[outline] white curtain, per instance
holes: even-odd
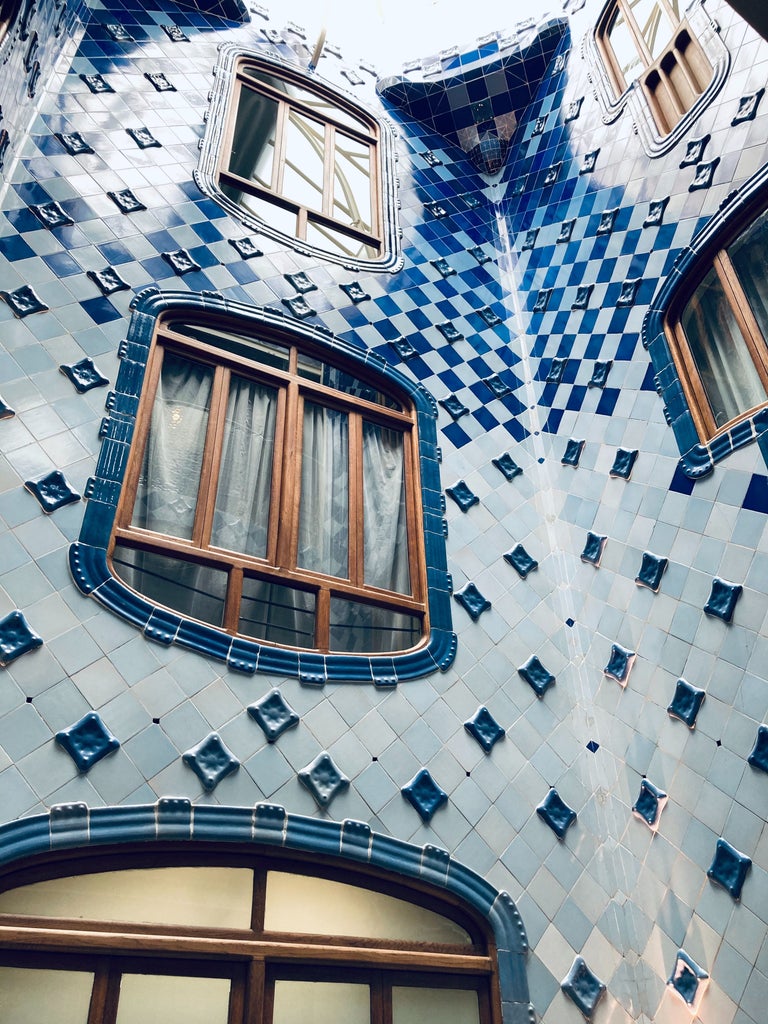
[[[298,565],[306,569],[344,578],[349,574],[349,481],[348,414],[305,401],[303,423],[300,520],[298,544]]]
[[[365,584],[403,593],[410,593],[404,478],[403,434],[367,421],[363,425],[364,525]]]

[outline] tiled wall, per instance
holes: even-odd
[[[684,166],[688,137],[664,155],[649,159],[626,111],[607,125],[592,88],[583,42],[600,9],[594,2],[575,14],[532,105],[520,115],[505,169],[496,179],[482,179],[458,149],[396,112],[404,266],[397,273],[359,274],[284,249],[250,232],[264,255],[244,260],[228,241],[250,234],[201,193],[193,179],[219,42],[232,40],[310,59],[278,9],[243,26],[171,4],[94,4],[71,61],[67,50],[75,16],[56,43],[54,5],[41,0],[33,21],[46,60],[35,97],[0,97],[11,140],[0,226],[0,393],[9,415],[0,422],[0,617],[7,617],[0,677],[0,814],[7,823],[61,804],[130,805],[176,796],[203,805],[281,804],[293,815],[366,821],[375,831],[419,845],[439,845],[517,902],[531,946],[527,966],[532,1004],[546,1024],[581,1020],[580,1010],[561,988],[579,955],[587,965],[575,982],[588,1011],[605,983],[594,1020],[763,1024],[768,983],[768,788],[763,723],[768,715],[766,552],[768,474],[757,442],[730,453],[697,483],[686,476],[640,334],[645,313],[680,252],[733,189],[741,186],[768,159],[765,99],[753,119],[732,125],[741,101],[765,84],[768,48],[725,4],[706,1],[732,62],[724,86],[691,129],[691,137],[711,136],[702,162],[719,158],[709,186],[691,189],[698,167]],[[437,401],[457,653],[452,668],[387,689],[234,673],[196,653],[153,642],[75,589],[67,564],[100,448],[99,430],[135,294],[150,285],[278,306],[296,291],[284,275],[302,270],[315,282],[313,323],[380,355],[426,386]],[[352,55],[326,52],[318,72],[379,110],[373,75]],[[680,950],[712,978],[694,1015],[667,986]],[[272,743],[247,709],[277,688],[298,719]],[[716,577],[742,588],[730,622],[706,612]],[[201,268],[178,276],[161,254],[184,248]],[[44,479],[43,497],[70,497],[48,514],[26,484]],[[111,196],[127,188],[145,209],[122,213]],[[88,359],[85,390],[59,370]],[[126,129],[147,128],[160,145],[142,149]],[[644,226],[653,202],[668,197],[661,225]],[[340,286],[356,280],[369,298],[354,303]],[[174,88],[158,92],[146,75],[163,73]],[[200,744],[220,770],[201,773]],[[17,41],[6,65],[24,60],[26,43]],[[110,267],[128,287],[103,287]],[[55,133],[82,138],[70,154]],[[690,730],[698,698],[677,680],[706,693]],[[55,225],[47,228],[33,207],[49,209]],[[186,38],[174,42],[164,25],[180,25]],[[684,981],[697,972],[683,959]]]

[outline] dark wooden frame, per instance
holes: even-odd
[[[328,354],[286,334],[264,332],[265,337],[290,348],[290,364],[287,372],[171,331],[167,320],[159,321],[149,358],[129,461],[109,548],[110,558],[117,544],[162,555],[172,555],[228,572],[228,585],[222,630],[237,636],[244,575],[313,592],[315,596],[315,646],[308,649],[329,652],[330,602],[337,596],[420,618],[422,642],[429,632],[426,571],[420,513],[421,506],[415,409],[403,395],[391,395],[402,408],[401,412],[335,390],[297,375],[298,349],[329,363]],[[146,440],[160,374],[163,351],[167,349],[213,367],[215,373],[192,542],[134,527],[131,522]],[[279,389],[279,394],[266,559],[212,547],[210,541],[213,506],[221,461],[229,375],[231,370]],[[302,407],[306,397],[349,414],[350,543],[348,580],[330,577],[297,566],[300,496]],[[407,534],[411,596],[365,585],[363,558],[363,414],[365,419],[398,430],[403,436]],[[230,323],[198,317],[196,324],[238,330]],[[382,391],[381,381],[373,376],[368,383]],[[349,367],[354,376],[361,378],[359,367]],[[344,368],[343,360],[333,364]]]

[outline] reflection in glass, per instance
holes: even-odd
[[[737,240],[729,249],[728,252],[764,339],[768,339],[768,279],[765,274],[768,263],[768,211],[765,211]]]
[[[622,11],[618,9],[607,32],[611,46],[617,60],[627,86],[640,75],[643,69],[643,65],[640,59],[637,49]]]
[[[239,102],[228,167],[229,171],[269,189],[272,182],[277,120],[279,105],[276,101],[244,86],[240,91]]]
[[[324,126],[312,120],[295,110],[291,110],[286,123],[285,140],[285,162],[281,194],[301,206],[319,211],[323,208],[325,132]]]
[[[260,579],[244,577],[238,632],[253,638],[304,649],[315,647],[315,597],[313,593]]]
[[[116,544],[112,556],[112,562],[116,575],[129,586],[150,600],[184,615],[218,626],[222,626],[227,584],[227,571],[181,559]]]
[[[93,977],[93,973],[46,969],[33,969],[0,966],[0,1020],[5,1024],[87,1024]]]
[[[336,132],[335,137],[336,145],[333,217],[338,221],[361,230],[371,231],[371,221],[370,146]]]
[[[230,979],[183,976],[140,974],[123,974],[121,978],[119,1003],[116,1024],[228,1024]]]
[[[408,650],[417,644],[422,634],[422,624],[418,617],[386,608],[338,598],[332,598],[330,620],[330,651],[357,653],[381,653]]]

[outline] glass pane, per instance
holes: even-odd
[[[644,69],[634,41],[622,12],[618,10],[609,27],[607,33],[611,47],[615,55],[624,78],[626,84],[628,85],[638,77]]]
[[[474,990],[413,988],[392,986],[393,1024],[479,1024],[479,1007],[477,994]]]
[[[671,40],[674,28],[661,4],[660,0],[630,0],[629,4],[640,32],[651,54],[651,58],[654,62],[663,52]]]
[[[298,565],[307,569],[339,577],[348,577],[349,518],[348,417],[346,413],[305,401],[303,421],[300,517],[298,552]]]
[[[310,219],[307,224],[306,240],[311,244],[328,251],[358,259],[376,258],[380,253],[379,246],[368,245],[323,224],[314,222]]]
[[[267,189],[271,189],[272,181],[277,119],[279,107],[278,102],[246,87],[241,87],[237,113],[230,154],[228,170]]]
[[[222,182],[220,186],[222,191],[231,201],[271,226],[289,236],[297,237],[297,220],[295,211],[285,209],[276,203],[249,194]]]
[[[277,394],[276,389],[233,375],[230,379],[228,404],[211,540],[213,545],[263,558],[266,554],[269,523]]]
[[[768,263],[768,211],[766,211],[736,241],[728,250],[729,255],[736,270],[764,339],[768,339],[768,279],[765,274]]]
[[[349,983],[275,980],[273,1024],[360,1024],[370,1024],[370,991],[368,985]]]
[[[267,873],[265,930],[317,935],[356,936],[366,938],[463,945],[471,944],[471,937],[461,926],[439,914],[392,896],[332,880],[272,871]]]
[[[317,382],[341,392],[391,409],[402,410],[402,405],[392,397],[379,391],[375,387],[343,370],[325,363],[318,359],[299,352],[298,357],[297,372],[300,377]]]
[[[134,526],[184,539],[191,539],[198,492],[213,378],[213,369],[165,350],[138,485],[132,520]]]
[[[368,585],[407,594],[411,592],[409,571],[404,462],[404,439],[402,433],[364,420],[363,427],[364,533],[364,581]]]
[[[323,120],[327,117],[362,131],[371,131],[364,119],[356,117],[331,101],[293,83],[289,83],[276,78],[260,68],[249,66],[241,69],[241,73],[255,82],[262,82],[290,97],[294,98],[304,105],[312,108]]]
[[[353,140],[336,131],[335,140],[334,194],[333,216],[335,220],[364,231],[371,232],[371,188],[370,149],[369,145]]]
[[[0,894],[0,913],[85,920],[118,921],[186,926],[250,929],[253,876],[251,869],[207,867],[169,867],[146,869],[130,869],[55,878],[20,887]]]
[[[230,979],[216,978],[128,974],[122,974],[116,1024],[228,1024]]]
[[[1,1019],[4,1024],[86,1024],[88,1016],[94,974],[87,972],[73,972],[61,970],[17,968],[0,966],[0,997]]]
[[[330,613],[330,650],[339,652],[384,653],[410,649],[420,641],[422,632],[421,622],[418,617],[381,607],[332,597]]]
[[[323,206],[325,126],[306,117],[292,109],[286,123],[285,162],[281,194],[302,206],[321,211]]]
[[[261,364],[287,370],[289,363],[289,348],[270,340],[243,336],[221,329],[173,321],[168,324],[168,329],[185,336],[226,351],[245,356]]]
[[[227,572],[208,566],[147,551],[136,550],[117,544],[112,555],[112,564],[117,575],[130,587],[154,602],[184,615],[217,626],[222,625],[227,585]]]
[[[315,647],[315,597],[313,593],[258,579],[244,577],[238,632],[253,638],[304,649]]]
[[[748,351],[745,340],[723,291],[722,286],[713,268],[708,274],[685,308],[681,322],[693,359],[706,393],[716,426],[722,426],[741,413],[765,401],[766,394]]]

